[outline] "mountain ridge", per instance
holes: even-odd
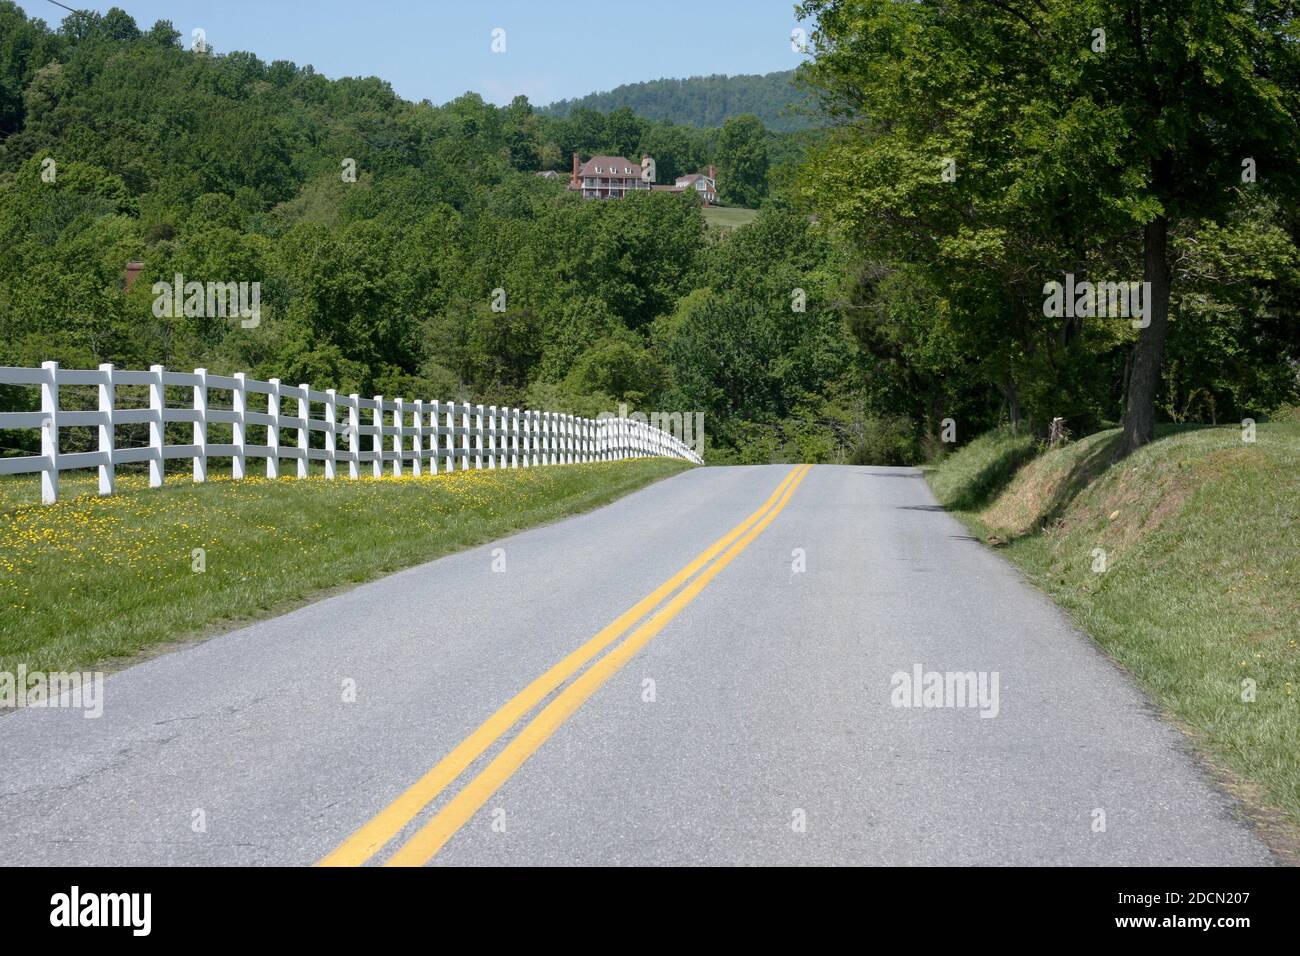
[[[609,90],[594,92],[581,97],[558,100],[537,109],[544,115],[564,117],[579,109],[591,109],[605,113],[625,106],[645,119],[664,120],[702,128],[719,127],[727,118],[748,113],[758,116],[769,130],[788,132],[813,128],[815,121],[790,109],[807,103],[809,98],[793,83],[794,69],[763,74],[716,74],[677,78],[668,77],[620,85]]]

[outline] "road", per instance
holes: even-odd
[[[936,506],[921,475],[913,469],[768,466],[694,469],[587,514],[408,570],[107,676],[99,720],[68,709],[22,710],[0,719],[0,838],[7,864],[1013,864],[1267,865],[1273,858],[1144,695],[1048,601]],[[962,699],[960,677],[902,707],[916,671],[974,675],[985,696]]]

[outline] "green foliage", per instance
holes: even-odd
[[[1261,144],[1261,182],[1228,189],[1205,208],[1150,191],[1125,158],[1136,147],[1121,92],[1059,18],[1078,3],[1051,3],[1050,51],[1039,50],[1024,22],[994,5],[983,18],[936,3],[815,2],[823,42],[808,75],[835,127],[774,134],[767,110],[728,110],[720,129],[693,128],[623,105],[536,111],[523,96],[499,109],[472,92],[440,107],[402,101],[378,78],[326,79],[306,65],[184,50],[169,22],[141,32],[122,11],[70,15],[57,33],[0,0],[0,363],[200,367],[352,391],[547,407],[590,415],[618,408],[703,414],[714,460],[916,460],[951,417],[962,436],[1011,420],[1038,434],[1058,414],[1079,434],[1118,417],[1134,330],[1123,320],[1044,317],[1042,283],[1063,273],[1136,279],[1142,272],[1142,223],[1169,203],[1175,281],[1159,406],[1170,420],[1230,420],[1298,400],[1294,361],[1300,358],[1295,205],[1282,187],[1295,167]],[[695,196],[645,191],[616,202],[585,202],[537,169],[568,171],[573,152],[656,156],[660,183],[716,163],[725,201],[758,208],[741,226],[709,229]],[[154,315],[154,284],[180,275],[193,282],[260,282],[261,323]],[[1208,100],[1187,120],[1213,143],[1170,129],[1182,149],[1221,148],[1227,133],[1207,131]],[[1293,103],[1295,74],[1280,55],[1275,106]],[[134,289],[123,292],[127,261],[145,263]],[[29,407],[29,396],[4,391],[0,408]],[[941,180],[941,158],[956,158],[956,181]],[[1119,1],[1086,11],[1110,22]],[[1231,169],[1222,158],[1196,182]]]
[[[860,423],[860,430],[849,456],[849,464],[896,466],[917,464],[918,448],[913,422],[904,416],[885,416],[869,415]]]
[[[815,124],[815,118],[807,112],[806,94],[793,84],[794,71],[782,71],[763,75],[703,76],[686,79],[665,79],[621,85],[608,92],[595,93],[576,99],[558,101],[542,109],[543,114],[567,118],[582,109],[605,112],[627,107],[638,116],[652,120],[665,120],[697,127],[718,127],[734,116],[753,113],[767,128],[784,132],[806,129]]]
[[[836,246],[801,213],[777,208],[724,237],[710,234],[695,196],[645,191],[618,202],[586,202],[534,174],[542,162],[567,171],[570,151],[656,155],[661,182],[719,161],[720,133],[649,120],[624,107],[605,114],[579,108],[565,118],[539,115],[522,96],[500,109],[471,93],[441,107],[403,102],[377,78],[331,80],[288,62],[265,63],[248,53],[194,53],[181,48],[169,23],[141,33],[121,11],[69,17],[57,34],[0,0],[0,119],[11,133],[0,145],[0,364],[29,365],[52,359],[77,368],[103,363],[235,371],[351,392],[546,407],[594,416],[625,403],[635,410],[704,411],[708,435],[723,454],[751,428],[781,432],[783,456],[836,454],[839,432],[799,424],[841,389],[845,355],[853,351],[829,302]],[[260,282],[261,322],[251,329],[232,319],[154,315],[155,285],[181,274],[187,282]],[[764,158],[773,138],[755,119],[730,126],[727,160],[753,191],[766,189]],[[788,307],[794,286],[817,290],[817,308],[796,316]],[[131,259],[145,263],[135,286],[124,294],[124,265]],[[12,390],[0,396],[0,407],[29,407],[31,397]],[[702,308],[709,318],[696,328],[673,322]],[[53,180],[42,178],[47,157],[55,162]]]
[[[803,199],[854,244],[859,262],[846,291],[852,328],[878,365],[873,385],[888,408],[915,415],[931,433],[943,417],[958,417],[966,433],[1007,420],[1042,434],[1058,415],[1078,433],[1158,404],[1169,418],[1234,416],[1272,407],[1295,397],[1297,224],[1292,214],[1300,178],[1300,69],[1293,4],[1185,4],[1153,11],[1144,0],[1065,0],[1036,4],[807,0],[800,12],[815,23],[816,59],[801,70],[838,126],[816,149],[796,181]],[[1043,286],[1068,274],[1080,281],[1151,281],[1150,327],[1136,333],[1125,316],[1046,316]],[[1251,157],[1270,173],[1243,185],[1243,157]],[[1167,327],[1159,303],[1162,290],[1171,292]],[[1150,371],[1162,367],[1165,374],[1150,392]],[[1155,264],[1171,263],[1171,283]]]
[[[727,203],[751,208],[760,205],[767,192],[769,164],[764,127],[760,120],[752,114],[729,118],[722,128],[718,150],[718,185],[720,198]]]

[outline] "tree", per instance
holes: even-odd
[[[1295,4],[1282,2],[1154,3],[1149,0],[1117,0],[1106,5],[1101,19],[1108,32],[1107,55],[1080,77],[1080,94],[1090,91],[1098,107],[1123,118],[1132,146],[1120,177],[1139,198],[1150,198],[1157,209],[1143,224],[1144,280],[1150,283],[1150,323],[1141,333],[1132,357],[1124,422],[1123,455],[1153,439],[1156,401],[1169,322],[1171,271],[1169,256],[1170,224],[1178,218],[1223,221],[1235,201],[1247,165],[1257,171],[1261,187],[1294,200],[1300,196],[1297,157],[1300,147],[1300,48],[1296,34]]]
[[[643,124],[628,107],[623,107],[609,113],[605,119],[604,144],[611,153],[635,159],[640,159],[633,155],[642,139],[644,128]]]
[[[801,14],[817,19],[815,63],[804,72],[821,91],[825,107],[848,122],[808,175],[811,186],[825,186],[821,208],[847,224],[873,248],[929,270],[967,353],[981,357],[984,373],[1002,390],[1015,421],[1028,384],[1039,396],[1087,376],[1081,372],[1112,343],[1097,334],[1100,316],[1066,314],[1054,332],[1039,311],[1033,290],[1061,273],[1114,275],[1135,266],[1148,284],[1146,327],[1137,332],[1125,377],[1124,454],[1152,439],[1173,280],[1168,250],[1172,232],[1222,220],[1241,202],[1243,164],[1269,170],[1256,187],[1288,198],[1296,195],[1300,74],[1292,3],[1163,3],[1140,0],[1029,2],[985,0],[958,6],[936,2],[898,4],[880,0],[807,0]]]
[[[729,118],[723,125],[718,147],[718,186],[720,193],[729,203],[753,208],[758,206],[766,194],[769,163],[765,130],[761,121],[753,114]]]

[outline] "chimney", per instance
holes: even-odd
[[[580,166],[579,153],[575,151],[573,155],[572,175],[570,184],[572,188],[579,188],[579,172]]]
[[[144,262],[132,260],[125,264],[125,292],[129,292],[138,277],[144,266]]]
[[[711,180],[716,184],[716,167],[712,164],[708,166],[708,175]]]

